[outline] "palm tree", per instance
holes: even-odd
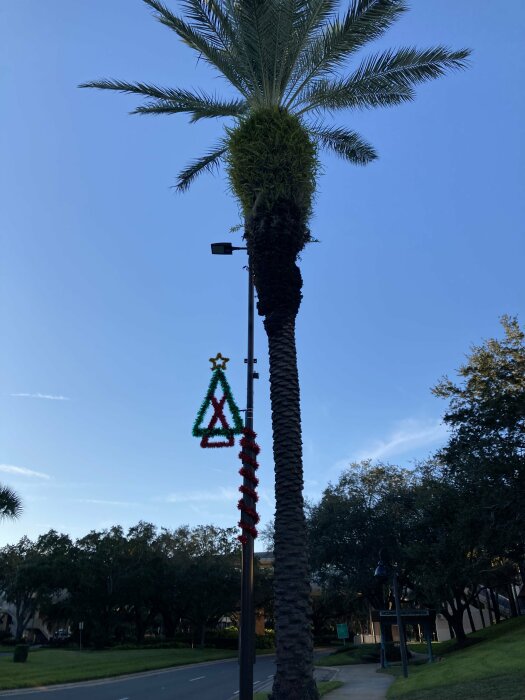
[[[8,487],[0,485],[0,519],[7,518],[16,519],[20,514],[22,510],[21,501],[17,494]]]
[[[338,0],[180,0],[185,15],[179,16],[158,0],[143,0],[154,12],[156,17],[232,85],[237,96],[225,99],[204,92],[143,83],[102,79],[80,86],[135,94],[148,98],[133,113],[148,115],[188,113],[193,123],[205,118],[230,117],[230,122],[219,142],[178,174],[177,188],[183,192],[199,174],[225,162],[231,186],[242,207],[245,219],[245,238],[258,297],[258,313],[263,316],[269,347],[276,508],[275,523],[275,596],[277,667],[272,694],[274,700],[303,700],[318,697],[313,677],[310,593],[305,538],[301,427],[295,337],[295,319],[300,306],[302,281],[296,258],[311,238],[308,225],[316,183],[319,148],[328,149],[354,164],[365,165],[377,157],[375,149],[350,128],[327,124],[322,116],[346,109],[362,109],[402,104],[415,98],[414,86],[465,66],[469,50],[452,51],[442,46],[421,50],[412,47],[380,52],[359,60],[356,56],[365,44],[380,37],[407,9],[405,0],[352,0],[344,13],[337,16]]]

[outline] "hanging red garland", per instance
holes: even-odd
[[[256,504],[258,500],[258,496],[255,490],[259,482],[255,474],[255,472],[259,466],[256,457],[261,450],[255,441],[256,434],[250,428],[245,428],[240,443],[242,448],[239,456],[243,465],[238,473],[244,477],[244,483],[238,489],[244,495],[238,502],[238,508],[241,512],[241,518],[238,524],[242,531],[238,538],[244,546],[248,541],[248,534],[255,539],[258,534],[256,527],[260,519],[256,509]]]

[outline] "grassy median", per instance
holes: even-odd
[[[213,649],[154,649],[91,651],[78,651],[55,649],[39,649],[30,652],[26,663],[13,663],[12,654],[0,657],[0,690],[41,686],[96,679],[202,662],[233,658],[237,656],[237,651]]]
[[[469,635],[468,640],[476,643],[463,649],[458,649],[448,645],[439,661],[433,664],[409,668],[409,676],[407,680],[399,676],[389,689],[387,697],[392,700],[485,700],[523,700],[525,696],[525,617],[513,619]],[[400,667],[390,667],[389,671],[399,675]]]

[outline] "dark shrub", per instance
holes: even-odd
[[[22,663],[27,661],[29,650],[29,645],[25,644],[19,644],[14,647],[13,661],[17,663]]]
[[[275,634],[273,630],[266,630],[264,635],[256,635],[255,640],[255,645],[256,649],[273,649],[275,646]]]

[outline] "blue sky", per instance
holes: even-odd
[[[182,197],[170,188],[179,169],[222,134],[221,122],[190,124],[185,117],[147,118],[127,115],[138,102],[132,97],[76,89],[77,83],[105,76],[227,92],[229,88],[158,22],[140,0],[26,0],[5,0],[0,9],[0,86],[2,97],[0,193],[0,418],[0,481],[19,491],[25,506],[19,521],[0,523],[0,544],[55,529],[77,536],[118,522],[127,527],[142,519],[167,527],[212,522],[225,526],[236,525],[238,450],[201,450],[190,429],[210,378],[208,358],[219,351],[231,358],[228,377],[239,405],[243,407],[246,316],[246,275],[242,253],[223,259],[208,254],[211,241],[241,239],[228,231],[241,220],[224,176],[204,176]],[[497,4],[475,0],[414,0],[412,10],[375,47],[443,44],[474,49],[471,69],[419,87],[417,102],[394,109],[339,114],[337,122],[357,130],[377,147],[381,159],[366,168],[354,168],[325,153],[311,231],[320,240],[303,254],[304,297],[297,333],[304,431],[305,493],[314,500],[352,459],[372,457],[407,466],[437,448],[446,436],[440,421],[445,405],[430,394],[430,387],[461,364],[470,345],[499,333],[498,317],[505,312],[525,317],[523,285],[524,223],[523,77],[525,64],[522,36],[525,6],[520,0]],[[273,477],[266,341],[258,319],[256,341],[260,378],[256,385],[255,425],[259,434],[262,526],[273,514]]]

